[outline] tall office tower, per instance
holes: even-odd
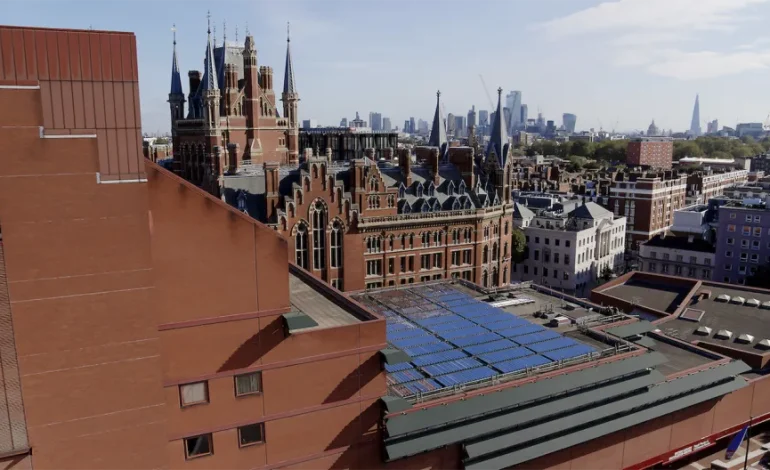
[[[546,127],[546,124],[545,119],[542,113],[540,111],[537,118],[536,125],[540,132],[544,132]]]
[[[403,132],[408,134],[412,132],[410,128],[410,122],[407,118],[404,123]]]
[[[719,123],[717,119],[714,120],[708,123],[707,132],[707,133],[712,134],[716,134],[719,130]]]
[[[693,137],[698,137],[702,135],[700,124],[699,95],[696,94],[696,98],[693,110],[691,125],[689,132],[689,135]]]
[[[467,122],[467,126],[470,127],[478,125],[477,124],[476,115],[475,104],[469,112],[468,111]]]
[[[575,114],[567,113],[563,113],[563,126],[566,131],[571,134],[575,132],[577,116]]]
[[[348,127],[348,119],[345,117],[343,117],[340,122],[340,127]]]
[[[522,91],[511,91],[506,97],[506,108],[508,108],[510,112],[508,123],[508,131],[510,135],[521,127],[521,109]]]
[[[302,121],[302,128],[305,129],[312,129],[318,127],[318,121],[315,119],[308,119]]]
[[[417,130],[416,125],[415,119],[414,117],[410,117],[409,124],[411,133],[416,133]]]
[[[466,124],[466,118],[463,116],[454,116],[455,123],[454,128],[456,137],[461,137],[465,136]]]
[[[521,126],[526,128],[526,124],[528,119],[528,108],[527,104],[522,104],[521,107]]]
[[[417,131],[422,134],[428,134],[429,132],[429,123],[423,119],[419,119],[418,122]]]
[[[377,131],[382,130],[382,113],[370,112],[369,115],[369,124],[373,131]]]
[[[385,131],[390,132],[392,129],[392,125],[391,120],[389,117],[385,117],[383,118],[382,119],[382,130]]]
[[[486,110],[479,110],[478,115],[478,126],[482,128],[486,128],[489,124],[489,112]]]
[[[447,133],[450,134],[454,135],[455,131],[456,131],[455,126],[456,124],[455,115],[451,113],[450,112],[447,116],[446,121]]]

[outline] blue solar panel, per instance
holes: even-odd
[[[497,330],[495,331],[499,334],[506,337],[515,338],[518,336],[521,336],[537,332],[545,331],[545,328],[541,326],[533,324],[531,324],[509,329]]]
[[[388,340],[393,341],[398,341],[403,339],[423,336],[432,336],[428,332],[422,329],[416,328],[409,329],[393,332],[387,332],[387,336]]]
[[[574,358],[591,353],[595,351],[595,349],[583,344],[577,344],[577,345],[569,347],[548,352],[542,355],[554,361],[557,361]]]
[[[559,337],[554,339],[535,343],[528,346],[529,348],[537,353],[541,353],[568,347],[573,346],[578,344],[576,341],[570,338],[563,337]]]
[[[425,379],[420,381],[412,382],[405,385],[411,389],[415,389],[419,392],[426,393],[443,387],[432,379]]]
[[[471,299],[459,299],[457,300],[453,300],[442,302],[448,307],[453,307],[471,304],[471,303],[475,303],[477,302]]]
[[[388,319],[387,323],[386,328],[387,333],[390,333],[400,331],[417,328],[417,326],[405,320],[399,322]]]
[[[433,377],[464,370],[479,367],[483,365],[481,362],[471,358],[465,358],[452,361],[449,361],[423,367],[422,368],[423,371]]]
[[[434,325],[437,325],[455,320],[459,320],[463,318],[456,315],[450,314],[448,313],[444,315],[430,317],[425,319],[415,320],[415,324],[416,323],[427,328],[429,328]]]
[[[497,340],[482,344],[477,344],[469,346],[464,347],[464,350],[472,355],[479,355],[491,352],[498,350],[512,348],[518,346],[518,344],[510,340],[504,339]]]
[[[442,332],[441,335],[443,337],[450,340],[454,338],[484,334],[489,332],[489,330],[478,326],[473,326],[475,327],[471,327],[458,330],[448,331]]]
[[[528,325],[528,323],[515,320],[492,323],[487,323],[478,320],[483,320],[483,316],[482,318],[474,319],[480,325],[493,331],[511,330],[519,327]]]
[[[504,373],[508,373],[515,372],[550,363],[552,361],[542,356],[534,355],[508,361],[495,363],[494,367]]]
[[[435,378],[436,381],[447,387],[459,384],[482,380],[499,374],[489,367],[478,367],[478,368],[451,373]]]
[[[411,369],[415,368],[414,367],[411,363],[405,362],[406,363],[402,363],[393,365],[385,364],[385,368],[388,373],[396,372]]]
[[[434,344],[429,344],[411,347],[409,348],[400,348],[405,352],[412,358],[423,355],[427,354],[431,354],[443,351],[454,349],[450,344],[444,343],[432,343]]]
[[[455,330],[463,328],[469,328],[477,326],[477,325],[467,320],[461,319],[447,323],[444,323],[439,325],[431,326],[430,329],[434,332],[441,334],[443,332]]]
[[[412,359],[415,366],[426,366],[447,361],[461,359],[469,356],[461,350],[453,349],[455,350],[450,350],[422,356]]]
[[[398,383],[408,382],[416,380],[424,379],[425,377],[422,373],[415,369],[410,369],[408,370],[400,371],[389,374],[393,382]]]
[[[408,338],[396,340],[389,340],[390,343],[402,349],[417,346],[425,345],[435,343],[441,343],[441,340],[435,337],[431,336],[420,336],[416,337]]]
[[[478,320],[491,324],[499,322],[508,321],[512,321],[518,324],[530,324],[527,321],[508,313],[492,313],[494,314],[486,315]]]
[[[528,335],[518,336],[515,337],[515,340],[522,345],[528,345],[561,337],[561,335],[554,331],[546,330],[540,332],[532,333]]]
[[[464,348],[468,346],[474,345],[478,345],[495,341],[496,341],[502,338],[498,335],[492,332],[488,332],[483,334],[473,336],[469,336],[456,338],[451,339],[451,343],[459,347]]]
[[[480,358],[488,363],[494,363],[507,361],[533,355],[532,351],[523,347],[519,347],[517,348],[501,350],[481,355]]]
[[[451,310],[459,315],[469,319],[473,319],[493,314],[497,312],[496,308],[485,306],[465,306],[458,308],[454,308]]]

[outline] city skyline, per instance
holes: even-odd
[[[405,3],[355,5],[343,0],[318,3],[297,0],[293,2],[257,2],[223,1],[211,10],[220,44],[227,21],[228,41],[235,41],[236,26],[241,42],[248,28],[255,38],[260,63],[275,68],[277,83],[281,83],[287,21],[292,23],[292,41],[298,90],[301,96],[300,119],[316,119],[321,125],[333,125],[357,108],[363,115],[374,110],[400,124],[412,116],[429,116],[435,89],[443,90],[446,110],[465,114],[469,108],[491,109],[478,74],[482,74],[492,95],[499,85],[507,92],[521,90],[531,108],[558,122],[565,111],[580,115],[579,130],[595,128],[642,131],[653,118],[661,128],[687,131],[691,117],[693,95],[701,95],[701,126],[714,119],[730,127],[739,122],[763,122],[770,111],[770,93],[763,91],[770,72],[770,38],[762,33],[762,19],[770,15],[768,0],[661,1],[651,0],[590,1],[554,0],[545,4],[483,2],[478,10],[457,18],[451,8],[435,9],[426,4],[409,5],[411,15],[402,15]],[[172,22],[177,26],[179,64],[183,74],[192,69],[202,70],[208,4],[201,2],[186,8],[173,8],[168,2],[169,15],[147,15],[140,2],[128,4],[80,1],[75,3],[12,1],[4,3],[4,23],[16,25],[36,24],[52,28],[113,29],[136,32],[143,108],[143,127],[146,132],[168,131],[168,72],[171,60]],[[490,16],[527,18],[520,29],[487,32],[482,39],[451,50],[421,39],[424,34],[418,24],[427,15],[449,27],[480,23]],[[506,43],[528,43],[527,68],[504,59],[509,52]],[[417,33],[407,44],[382,26],[392,20]],[[464,73],[442,74],[428,73],[428,69],[455,62],[462,56]],[[382,38],[374,43],[358,44],[345,41],[345,48],[334,47],[346,38],[360,35]],[[590,50],[605,60],[588,62],[573,50]],[[35,20],[29,19],[30,2],[37,4]],[[375,24],[363,20],[374,16],[384,20]],[[393,70],[407,70],[408,82]]]

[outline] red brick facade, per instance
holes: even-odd
[[[626,161],[629,166],[648,166],[654,168],[659,168],[668,169],[672,168],[673,150],[673,140],[666,138],[642,138],[633,140],[628,143]]]

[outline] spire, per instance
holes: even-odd
[[[175,95],[183,95],[184,93],[182,88],[181,77],[179,69],[177,54],[176,49],[176,28],[174,23],[172,28],[173,36],[173,46],[172,69],[171,85],[170,90],[170,94]]]
[[[290,50],[290,25],[291,24],[287,23],[287,48],[284,81],[284,85],[283,94],[296,94],[295,84],[295,80]]]
[[[693,110],[691,125],[689,133],[692,137],[699,137],[702,133],[700,125],[699,95],[696,93],[696,98]]]
[[[437,98],[437,101],[432,128],[429,140],[428,145],[432,147],[438,147],[441,159],[445,158],[448,145],[445,122],[442,113],[440,97],[442,93],[438,90],[436,94]]]
[[[227,41],[226,20],[223,20],[223,40],[222,47],[220,51],[220,57],[217,66],[217,71],[218,83],[220,86],[223,93],[225,91],[226,87],[225,67],[227,63]]]
[[[502,88],[498,88],[498,101],[495,113],[495,119],[491,131],[490,140],[487,149],[487,156],[493,152],[495,153],[501,166],[503,166],[507,160],[508,144],[508,137],[505,125],[505,117],[503,113],[503,108],[501,103],[502,97]]]
[[[208,20],[208,29],[207,31],[208,35],[205,62],[205,69],[200,89],[204,91],[210,91],[218,89],[217,80],[217,74],[213,51],[212,41],[211,20],[210,11],[207,16]]]

